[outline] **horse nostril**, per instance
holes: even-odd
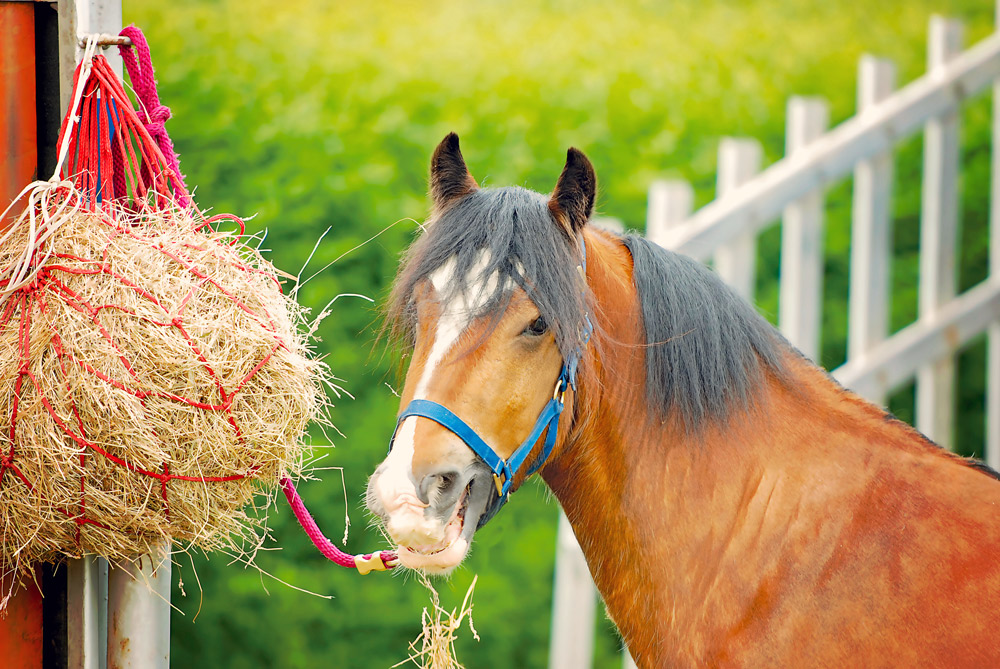
[[[435,491],[440,494],[445,494],[453,490],[459,478],[459,473],[455,471],[438,473],[426,475],[421,481],[418,492],[421,500],[426,503],[430,503],[430,495]]]

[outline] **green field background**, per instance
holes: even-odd
[[[380,307],[402,251],[428,210],[426,179],[429,154],[447,131],[457,131],[472,173],[485,185],[523,185],[545,193],[553,186],[569,146],[578,146],[593,160],[599,179],[598,211],[642,231],[647,188],[655,178],[685,178],[695,186],[698,206],[713,198],[718,141],[725,135],[753,136],[763,142],[766,164],[783,154],[785,105],[790,94],[825,96],[835,124],[854,114],[857,60],[865,52],[894,59],[901,84],[924,72],[927,20],[935,11],[966,19],[968,44],[991,31],[993,6],[988,0],[794,0],[631,2],[513,0],[490,2],[347,2],[234,0],[153,2],[126,0],[123,15],[146,31],[153,53],[162,99],[175,114],[167,126],[200,206],[253,217],[250,231],[268,230],[265,248],[277,266],[296,275],[327,228],[305,275],[343,256],[300,288],[301,301],[315,310],[340,293],[363,293],[377,302],[341,298],[319,330],[323,357],[354,398],[340,397],[330,416],[343,436],[313,438],[319,467],[343,467],[351,529],[348,550],[359,553],[382,545],[361,503],[367,477],[384,455],[397,407],[395,358],[375,346]],[[417,635],[428,593],[407,574],[360,576],[333,567],[312,548],[282,502],[270,512],[274,539],[255,559],[262,573],[222,555],[177,557],[171,659],[177,667],[388,667],[406,658],[408,641]],[[547,664],[557,505],[541,483],[529,484],[479,536],[467,564],[438,586],[447,607],[456,606],[476,572],[475,619],[481,642],[463,632],[458,657],[469,667],[542,667]],[[962,287],[986,277],[990,102],[980,97],[963,112]],[[896,159],[892,327],[901,328],[915,318],[922,142],[918,136],[902,144]],[[832,370],[845,358],[847,269],[851,185],[849,179],[829,191],[822,363]],[[978,453],[983,441],[984,343],[978,339],[960,355],[958,444],[963,453]],[[337,469],[300,489],[323,528],[334,538],[343,534],[346,495]],[[778,225],[761,235],[757,307],[773,322],[777,316]],[[620,641],[611,623],[599,616],[595,667],[620,667]],[[912,386],[895,394],[890,405],[902,418],[912,419]],[[295,588],[333,596],[320,599]]]

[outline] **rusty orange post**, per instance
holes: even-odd
[[[35,44],[34,2],[0,2],[0,213],[21,190],[36,177],[37,167]],[[41,668],[43,652],[43,608],[41,595],[37,587],[30,585],[26,588],[16,588],[0,620],[0,665],[7,667]],[[7,229],[14,215],[0,221],[0,231]],[[10,590],[10,582],[1,582],[0,598]]]
[[[40,592],[34,584],[29,583],[25,588],[16,588],[0,620],[0,666],[27,669],[40,669],[43,665],[43,600]],[[11,584],[5,580],[3,594]]]
[[[21,190],[37,176],[37,146],[36,121],[34,2],[0,2],[0,213]],[[8,221],[0,221],[0,231],[10,225]]]

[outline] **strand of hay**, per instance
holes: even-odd
[[[214,232],[197,213],[177,208],[133,211],[106,206],[103,212],[69,211],[37,252],[33,281],[10,292],[0,306],[0,527],[0,573],[27,572],[33,564],[94,553],[115,560],[144,554],[166,537],[182,546],[243,552],[259,545],[267,535],[266,516],[282,472],[301,473],[304,431],[311,420],[325,421],[327,368],[312,358],[303,310],[280,290],[279,272],[236,235]],[[0,249],[0,269],[16,265],[30,244],[30,225],[17,225]]]
[[[410,656],[393,667],[397,667],[410,662],[423,669],[464,669],[457,659],[454,645],[463,622],[467,617],[468,626],[476,641],[481,640],[473,624],[472,613],[473,606],[472,597],[479,575],[475,576],[466,593],[460,606],[449,611],[441,607],[439,594],[424,574],[416,571],[418,580],[429,592],[431,600],[431,608],[424,607],[422,614],[422,632],[410,645]]]

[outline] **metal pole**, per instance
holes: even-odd
[[[34,8],[32,3],[0,2],[0,111],[0,145],[2,152],[0,159],[0,213],[4,210],[13,199],[36,176],[37,160],[35,82],[36,76],[34,62],[35,45]],[[19,212],[14,212],[6,221],[0,220],[0,230],[6,229]]]
[[[103,558],[92,555],[69,561],[67,575],[67,645],[68,665],[69,669],[106,669],[108,654],[108,562]],[[78,45],[80,35],[94,32],[116,34],[122,29],[122,0],[58,0],[60,101],[63,113],[68,108],[72,92],[73,72],[83,52]],[[122,63],[117,53],[108,52],[107,56],[118,75],[122,74]]]
[[[106,637],[106,618],[101,618],[101,607],[102,591],[106,594],[106,588],[102,588],[102,581],[106,582],[106,562],[97,556],[90,555],[68,562],[67,623],[67,652],[69,669],[106,669],[105,657],[101,652],[101,639]]]
[[[137,669],[168,669],[170,652],[170,612],[171,576],[170,541],[163,541],[152,554],[114,565],[109,575],[107,666],[122,669],[133,667]]]

